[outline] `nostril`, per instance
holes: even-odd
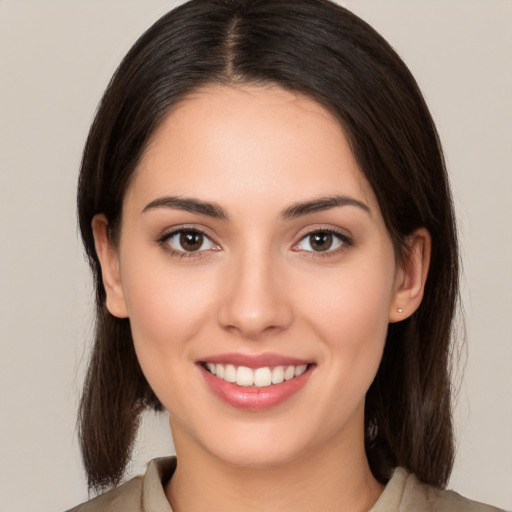
[[[232,334],[249,339],[258,339],[263,336],[274,335],[289,327],[293,316],[288,290],[283,284],[283,276],[277,275],[275,262],[271,262],[259,251],[260,258],[255,256],[254,246],[238,259],[233,259],[231,267],[232,271],[227,279],[222,282],[219,288],[218,303],[218,321],[221,326]]]

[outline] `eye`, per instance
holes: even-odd
[[[180,229],[164,236],[158,241],[163,245],[168,246],[171,250],[182,253],[189,253],[200,252],[210,250],[218,250],[219,246],[212,241],[208,236],[199,230],[191,229]]]
[[[333,252],[342,247],[351,245],[351,242],[349,238],[342,234],[334,231],[324,229],[311,232],[306,235],[294,246],[293,250],[313,252]]]

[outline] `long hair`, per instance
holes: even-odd
[[[397,465],[406,467],[426,483],[443,486],[447,481],[453,464],[453,444],[449,360],[452,323],[458,297],[458,252],[452,203],[442,151],[435,126],[413,76],[389,44],[366,23],[347,10],[327,0],[192,0],[165,15],[141,36],[123,60],[103,95],[84,150],[78,189],[79,225],[95,281],[97,310],[95,341],[81,401],[79,422],[82,453],[90,487],[99,489],[118,483],[129,460],[141,412],[148,407],[157,410],[163,408],[144,377],[134,351],[129,320],[116,318],[107,312],[99,262],[95,252],[91,223],[94,214],[103,213],[108,218],[110,235],[115,242],[122,214],[122,199],[151,135],[172,107],[197,88],[211,84],[274,84],[312,98],[337,116],[361,170],[373,188],[398,257],[407,258],[406,238],[415,228],[426,227],[432,236],[431,263],[422,304],[410,318],[389,327],[382,363],[365,399],[366,454],[375,477],[385,483]]]

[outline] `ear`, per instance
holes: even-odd
[[[431,251],[431,238],[430,234],[426,228],[418,228],[406,239],[407,247],[403,262],[397,270],[395,282],[395,289],[390,306],[389,317],[389,322],[398,322],[407,318],[413,314],[419,306],[422,300],[429,267]]]
[[[118,250],[114,245],[109,235],[108,228],[108,220],[104,214],[99,214],[94,216],[92,223],[92,228],[94,239],[96,252],[100,263],[103,283],[106,293],[106,307],[111,314],[119,318],[125,318],[128,316],[126,306],[125,298],[120,276],[120,266]]]

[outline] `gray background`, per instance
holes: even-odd
[[[0,480],[2,484],[0,511],[60,511],[87,498],[76,440],[75,411],[90,340],[91,326],[90,283],[77,233],[75,215],[75,185],[82,147],[98,100],[118,62],[142,31],[177,2],[158,0],[0,0],[0,411]],[[470,497],[512,509],[512,331],[509,320],[512,315],[512,246],[510,222],[512,215],[512,70],[512,2],[508,0],[351,0],[343,2],[382,33],[405,59],[423,89],[444,142],[459,219],[464,263],[463,296],[466,315],[468,347],[462,361],[465,367],[455,415],[458,438],[458,457],[450,486]],[[173,450],[165,415],[145,418],[130,474],[142,472],[148,459]]]

